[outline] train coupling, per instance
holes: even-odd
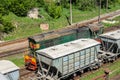
[[[103,51],[99,51],[98,54],[98,59],[105,63],[108,62],[112,62],[116,60],[117,56],[116,54],[109,52]]]

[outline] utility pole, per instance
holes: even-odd
[[[70,24],[72,24],[72,0],[70,0]]]
[[[108,12],[108,0],[106,0],[106,12]]]
[[[100,19],[101,11],[101,0],[99,0],[99,5],[98,16],[98,23],[100,23]]]

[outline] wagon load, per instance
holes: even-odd
[[[81,71],[87,68],[95,68],[99,66],[99,61],[97,57],[97,53],[100,49],[100,43],[92,39],[80,39],[76,40],[62,44],[50,47],[40,50],[38,50],[36,51],[37,55],[37,60],[39,61],[38,65],[39,63],[38,69],[38,73],[40,77],[38,77],[42,79],[47,78],[49,80],[56,80],[64,78],[79,71]]]

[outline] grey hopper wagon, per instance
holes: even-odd
[[[6,76],[0,73],[0,80],[9,80],[5,77]]]
[[[0,60],[0,74],[1,74],[1,76],[3,76],[4,78],[6,78],[5,80],[7,79],[7,80],[19,80],[19,67],[16,66],[14,63],[11,62],[11,61],[8,61],[8,60]],[[1,80],[1,79],[0,80]],[[3,80],[4,80],[4,79]]]
[[[99,65],[99,61],[97,57],[97,53],[100,49],[100,43],[92,39],[80,39],[76,40],[62,44],[54,46],[40,50],[38,50],[36,51],[37,55],[37,60],[38,58],[39,64],[38,69],[39,79],[44,80],[44,78],[47,78],[49,80],[58,80],[66,77],[70,75],[75,73],[76,72],[83,70],[86,68],[88,68],[92,67],[92,68]]]
[[[107,56],[112,57],[113,56],[113,59],[120,56],[120,29],[119,30],[111,31],[111,32],[105,33],[99,36],[102,42],[102,46],[103,48],[102,48],[103,51],[105,51],[105,55],[109,53],[109,55]],[[110,54],[110,53],[112,53]],[[114,55],[114,56],[113,55]]]

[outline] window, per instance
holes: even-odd
[[[85,55],[85,51],[81,51],[80,56]]]
[[[69,60],[72,59],[73,59],[73,54],[69,55]]]
[[[68,56],[64,56],[66,57],[63,57],[63,61],[66,62],[64,61],[68,61]]]

